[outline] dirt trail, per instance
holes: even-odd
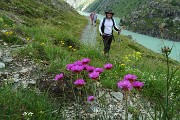
[[[89,46],[90,45],[91,46],[95,46],[97,41],[96,40],[97,30],[96,32],[97,26],[95,26],[91,25],[91,21],[87,18],[88,19],[88,23],[82,34],[81,41],[82,43]]]

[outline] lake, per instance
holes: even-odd
[[[153,50],[155,52],[161,53],[161,47],[165,46],[169,46],[170,48],[173,47],[171,54],[169,56],[173,59],[180,62],[180,42],[171,41],[171,40],[157,38],[146,35],[140,34],[126,30],[122,30],[121,34],[124,35],[131,35],[133,39],[134,40],[138,43],[149,49]],[[88,16],[91,14],[87,12],[78,11],[81,15]],[[100,20],[104,18],[104,15],[98,14],[97,15],[98,19]],[[119,23],[120,19],[121,18],[115,17],[114,18],[117,24]]]

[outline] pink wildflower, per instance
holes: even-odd
[[[139,81],[136,81],[132,83],[132,85],[135,89],[140,90],[141,90],[144,85],[144,83]]]
[[[87,64],[91,61],[90,60],[89,58],[85,58],[81,60],[82,64]]]
[[[124,80],[127,80],[131,83],[133,83],[137,78],[138,77],[132,74],[126,74],[128,75],[124,76]]]
[[[81,72],[84,68],[83,66],[78,65],[74,65],[71,69],[71,71],[77,73]]]
[[[121,80],[123,81],[119,81],[118,84],[118,88],[119,88],[125,91],[129,91],[132,90],[133,86],[131,84],[128,80]]]
[[[86,66],[86,71],[89,73],[93,72],[95,69],[95,67],[91,66]]]
[[[74,80],[74,85],[76,85],[78,87],[83,87],[81,86],[85,85],[85,81],[83,79],[79,79],[75,81]]]
[[[98,79],[98,78],[100,74],[99,72],[93,72],[89,74],[89,76],[90,78],[95,80]]]
[[[74,62],[74,65],[78,65],[82,66],[82,62],[78,60],[79,61]]]
[[[88,96],[87,101],[90,102],[94,101],[95,97],[93,96]]]
[[[104,69],[109,70],[113,67],[113,65],[109,63],[105,65],[104,64]]]
[[[56,75],[54,80],[57,81],[62,80],[64,76],[62,72],[61,74],[58,74]]]
[[[100,74],[105,71],[103,69],[103,68],[95,68],[94,72],[99,72]]]
[[[67,64],[66,67],[66,69],[70,71],[71,69],[74,65],[75,64]]]

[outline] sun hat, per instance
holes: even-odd
[[[108,13],[113,15],[115,14],[111,11],[113,10],[107,10],[109,11],[105,11],[105,14],[109,14]]]

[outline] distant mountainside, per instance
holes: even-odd
[[[63,0],[65,1],[69,4],[74,8],[77,10],[78,10],[82,11],[86,8],[92,3],[96,0]]]
[[[93,3],[89,5],[84,11],[90,12],[92,11],[96,11],[97,13],[104,14],[104,11],[108,9],[110,9],[114,11],[115,15],[115,16],[122,17],[129,13],[142,4],[143,4],[148,0],[94,0],[96,1],[92,2]]]
[[[124,25],[128,26],[128,29],[139,33],[161,38],[169,39],[180,42],[180,1],[178,0],[166,0],[162,1],[158,0],[153,0],[146,2],[146,4],[140,6],[133,11],[126,15],[124,21],[125,24]]]
[[[108,9],[112,9],[114,12],[116,14],[114,15],[124,19],[123,24],[126,25],[129,30],[139,33],[161,38],[170,39],[176,41],[180,41],[180,0],[112,0],[96,0],[93,2],[83,11],[85,11],[89,12],[94,11],[101,14],[104,14],[104,11]]]

